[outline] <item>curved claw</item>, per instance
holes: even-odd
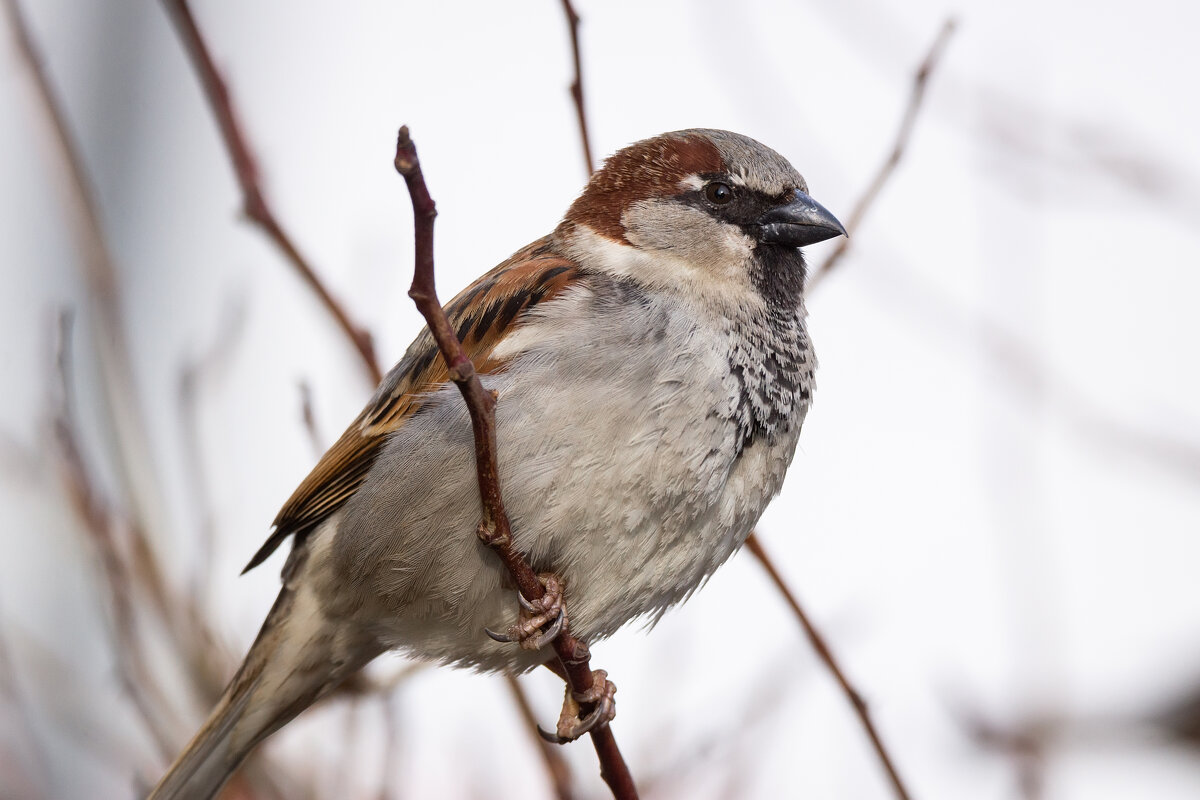
[[[553,641],[561,632],[563,628],[565,620],[565,612],[560,608],[557,616],[549,629],[542,633],[538,638],[538,647]]]
[[[547,731],[539,725],[537,731],[541,738],[551,744],[563,745],[580,738],[599,726],[601,722],[607,723],[606,710],[602,702],[586,717],[578,721],[577,725],[572,726],[569,736],[563,736],[557,733]]]
[[[485,627],[484,630],[489,637],[495,641],[502,643],[511,643],[516,640],[512,637],[503,633],[498,633],[490,629]]]
[[[535,614],[541,611],[533,602],[525,598],[523,594],[519,590],[517,593],[518,601],[522,608],[531,614]]]
[[[607,725],[606,711],[605,704],[600,702],[590,714],[581,721],[579,726],[573,729],[573,738],[578,738],[590,732],[602,722]]]
[[[552,744],[560,745],[568,743],[569,740],[562,738],[557,734],[546,730],[539,725],[536,728],[536,729],[540,737],[545,741]]]

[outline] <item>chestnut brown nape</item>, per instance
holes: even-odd
[[[624,211],[633,203],[654,197],[667,197],[678,193],[680,181],[692,174],[720,174],[727,168],[719,150],[705,135],[697,133],[685,134],[671,133],[638,142],[613,154],[593,176],[579,198],[572,204],[563,221],[576,225],[585,219],[599,234],[622,241],[625,233],[621,220]]]

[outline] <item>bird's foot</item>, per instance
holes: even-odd
[[[503,634],[485,628],[487,635],[497,642],[517,642],[523,650],[537,650],[554,640],[567,626],[566,608],[563,597],[563,583],[554,573],[544,573],[538,576],[545,590],[543,596],[536,600],[528,600],[518,591],[518,598],[522,609],[517,623],[511,626]]]
[[[547,741],[556,744],[563,744],[577,739],[593,730],[601,728],[613,720],[615,716],[615,685],[607,679],[607,673],[603,670],[593,670],[591,687],[585,692],[576,693],[568,686],[565,694],[563,707],[555,733],[550,733],[538,727],[539,734]],[[591,706],[591,710],[584,718],[579,716],[584,705]]]

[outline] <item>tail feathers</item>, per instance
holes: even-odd
[[[232,685],[207,721],[178,758],[151,794],[149,800],[188,800],[214,797],[246,756],[253,744],[237,752],[234,746],[234,729],[244,714],[254,685],[235,696]]]
[[[215,796],[245,758],[264,739],[298,715],[382,651],[374,642],[328,621],[310,589],[302,585],[283,589],[240,669],[209,718],[150,795],[148,800],[206,800]]]

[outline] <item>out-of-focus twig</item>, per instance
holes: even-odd
[[[1047,751],[1054,734],[1055,724],[1048,720],[1033,720],[1015,728],[1006,728],[992,723],[980,715],[973,715],[964,720],[970,736],[982,747],[1011,757],[1016,765],[1018,786],[1022,800],[1041,800],[1044,796]]]
[[[100,359],[103,396],[112,429],[110,441],[125,502],[132,517],[134,537],[144,537],[146,531],[163,529],[164,516],[160,508],[161,496],[139,404],[134,390],[135,384],[120,304],[117,270],[106,240],[93,190],[81,155],[16,0],[3,0],[18,52],[31,77],[39,105],[45,116],[55,166],[60,168],[66,184],[63,196],[72,219],[70,226],[80,251],[84,282],[87,287],[93,335]],[[166,584],[157,572],[146,577],[161,602]],[[143,539],[134,543],[138,552],[151,552],[150,542]],[[143,567],[156,570],[154,562]]]
[[[887,774],[896,796],[902,800],[909,800],[910,795],[875,727],[870,715],[868,705],[846,676],[826,643],[777,571],[756,537],[752,536],[747,539],[746,546],[759,561],[788,603],[817,654],[829,670],[850,702],[870,740],[877,755]]]
[[[53,423],[57,455],[68,497],[89,536],[106,579],[112,614],[112,630],[118,677],[164,758],[169,756],[174,746],[173,739],[161,714],[169,706],[151,675],[131,595],[135,582],[130,574],[118,540],[121,530],[126,529],[98,492],[79,445],[71,409],[70,353],[71,317],[64,313],[61,323],[56,366],[59,385],[59,399]]]
[[[203,462],[203,451],[199,420],[198,399],[203,383],[228,363],[244,329],[246,305],[240,299],[226,304],[225,311],[216,327],[217,333],[210,345],[196,357],[185,362],[178,379],[179,417],[182,431],[184,463],[188,471],[187,485],[193,496],[193,513],[198,516],[194,554],[190,577],[192,594],[201,613],[207,610],[212,588],[212,573],[215,554],[215,511],[207,474]],[[229,671],[223,668],[218,672],[226,676]],[[216,687],[217,697],[224,685]]]
[[[29,782],[35,782],[40,790],[38,796],[50,797],[51,774],[46,756],[43,739],[36,727],[24,694],[20,685],[7,634],[3,626],[4,614],[0,612],[0,707],[8,707],[7,716],[16,717],[23,729],[20,739],[26,744],[34,773],[29,776]]]
[[[572,800],[576,797],[572,787],[572,778],[569,765],[557,746],[545,741],[536,733],[538,722],[523,687],[515,676],[506,675],[505,679],[527,729],[533,735],[542,757],[556,797],[560,800]]]
[[[298,385],[301,404],[301,416],[302,422],[310,441],[313,451],[318,457],[325,452],[327,445],[319,430],[317,425],[313,400],[313,392],[311,384],[303,378]]]
[[[759,766],[754,756],[760,742],[770,734],[764,728],[785,710],[790,697],[802,685],[792,658],[764,658],[758,675],[750,681],[740,680],[719,690],[723,706],[737,714],[697,731],[689,731],[685,748],[673,753],[671,745],[682,732],[677,720],[664,719],[657,721],[655,728],[647,732],[645,740],[655,742],[653,766],[639,773],[639,781],[646,796],[672,796],[681,776],[694,780],[712,770],[721,769],[725,774],[724,784],[741,787],[741,792],[713,793],[717,797],[726,796],[739,797],[745,795],[746,780]]]
[[[835,248],[813,272],[808,284],[810,290],[828,275],[838,264],[850,246],[851,238],[856,232],[863,218],[899,165],[909,143],[925,94],[930,75],[936,67],[949,39],[956,27],[956,21],[950,17],[943,25],[915,74],[909,100],[899,126],[891,151],[856,204],[846,222],[847,237],[843,237]]]
[[[589,127],[585,109],[582,75],[579,33],[580,18],[573,6],[571,0],[562,0],[562,6],[568,25],[573,59],[574,77],[570,87],[570,91],[576,110],[585,167],[589,176],[594,172],[594,163],[590,144]]]
[[[481,541],[488,545],[508,570],[519,592],[529,601],[543,598],[545,588],[523,555],[513,546],[510,525],[501,494],[497,467],[494,410],[497,397],[484,388],[471,360],[464,351],[436,295],[433,250],[433,228],[437,209],[426,185],[415,148],[406,125],[399,132],[394,166],[405,180],[413,206],[415,249],[414,279],[408,293],[423,315],[445,361],[451,378],[458,387],[470,412],[475,443],[476,465],[483,515],[478,531]],[[637,798],[636,788],[608,724],[593,728],[590,734],[601,764],[601,774],[618,800]],[[565,628],[553,641],[554,648],[572,691],[578,695],[586,694],[596,678],[589,665],[590,654],[586,644],[568,632]],[[592,710],[584,703],[583,714]]]
[[[69,324],[64,316],[57,360],[61,400],[53,405],[53,450],[68,497],[94,547],[110,605],[112,641],[118,679],[164,761],[177,746],[170,704],[152,668],[142,627],[155,621],[141,616],[144,608],[155,612],[176,653],[202,691],[203,676],[193,668],[211,663],[211,634],[191,597],[172,591],[148,532],[166,530],[165,515],[160,511],[161,495],[134,386],[131,360],[120,308],[119,274],[108,246],[86,168],[15,0],[3,1],[21,58],[31,74],[39,102],[47,121],[56,164],[66,177],[65,199],[72,215],[72,229],[78,241],[100,369],[116,471],[123,493],[123,504],[112,504],[101,492],[79,440],[70,397]]]
[[[277,220],[261,186],[256,160],[241,126],[227,87],[218,70],[186,0],[163,0],[197,72],[233,165],[242,195],[244,212],[275,244],[353,344],[373,384],[378,384],[383,376],[378,363],[371,334],[363,327],[352,320],[342,304],[336,300],[288,233]]]

